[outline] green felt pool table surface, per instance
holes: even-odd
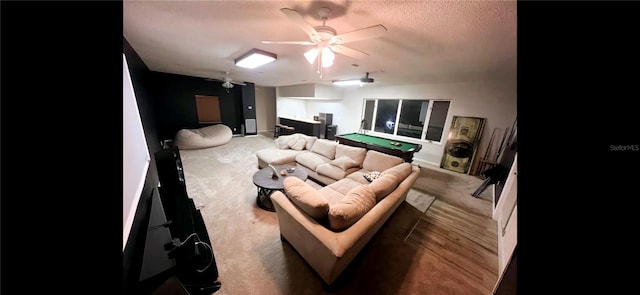
[[[338,136],[346,139],[364,143],[367,144],[375,145],[390,149],[394,149],[404,151],[402,152],[418,151],[420,145],[416,144],[383,138],[364,134],[356,133],[350,133],[348,134],[343,134]],[[400,146],[395,146],[390,143],[392,142],[397,142],[401,144]]]

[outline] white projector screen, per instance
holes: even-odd
[[[150,156],[140,116],[134,91],[125,55],[123,54],[123,161],[123,251],[124,251],[131,229],[141,195],[150,161]]]

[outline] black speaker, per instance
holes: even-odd
[[[325,135],[326,133],[326,138],[330,140],[335,140],[335,137],[338,125],[327,125]]]

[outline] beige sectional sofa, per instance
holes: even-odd
[[[291,135],[282,135],[275,139],[275,147],[261,150],[256,153],[258,160],[258,168],[262,168],[266,167],[270,164],[277,165],[296,165],[295,159],[297,155],[305,151],[310,151],[317,138],[317,137],[308,136],[300,133],[296,133]]]
[[[326,284],[331,285],[405,199],[408,192],[419,175],[419,168],[405,162],[401,158],[366,149],[353,147],[322,139],[311,138],[294,134],[288,137],[276,139],[276,148],[257,152],[259,166],[263,167],[269,164],[296,164],[297,169],[305,169],[313,179],[326,186],[316,189],[298,178],[288,176],[284,181],[284,192],[276,191],[271,196],[277,215],[282,239],[287,241],[309,264],[323,280]],[[302,138],[306,143],[313,142],[300,150],[302,143],[295,143],[293,138]],[[379,176],[369,181],[365,176]],[[298,150],[288,147],[290,145],[295,146]]]

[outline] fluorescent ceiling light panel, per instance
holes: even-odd
[[[360,79],[354,79],[352,80],[333,81],[332,82],[333,85],[344,86],[357,85],[361,85],[362,83]]]
[[[254,48],[242,56],[235,60],[235,64],[240,67],[252,69],[274,61],[276,60],[277,56],[276,54]]]

